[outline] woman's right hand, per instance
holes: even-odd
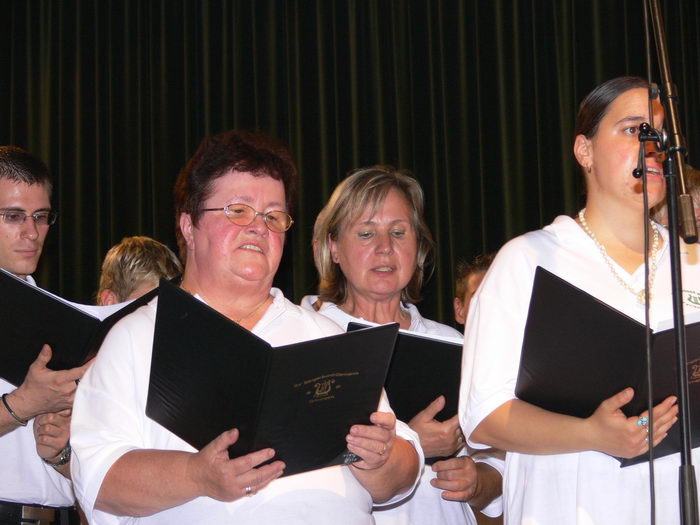
[[[603,401],[596,410],[593,415],[586,419],[590,449],[606,453],[617,457],[630,458],[646,453],[648,449],[647,427],[638,424],[639,419],[648,416],[648,410],[636,417],[628,417],[622,412],[621,408],[632,400],[634,393],[632,387],[626,389]],[[653,408],[654,423],[653,436],[653,442],[654,446],[658,445],[666,436],[670,428],[677,420],[678,407],[675,396],[670,396]]]
[[[426,458],[451,456],[464,446],[464,442],[457,415],[443,422],[435,421],[435,416],[445,407],[445,396],[440,396],[410,420],[408,424],[419,436],[421,445]]]
[[[223,433],[212,441],[199,452],[192,455],[188,467],[189,473],[200,489],[202,495],[221,501],[230,502],[245,496],[252,496],[282,474],[286,465],[281,460],[259,467],[263,463],[274,457],[275,453],[273,449],[267,448],[233,459],[229,458],[228,447],[235,443],[239,436],[239,432],[236,428]]]

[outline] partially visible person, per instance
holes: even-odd
[[[495,253],[477,255],[470,263],[461,262],[457,263],[456,272],[455,295],[453,303],[455,320],[463,330],[468,316],[469,306],[472,298],[482,281],[495,256]],[[482,513],[476,513],[477,525],[498,525],[503,523],[503,517],[489,517]]]
[[[685,168],[687,192],[692,198],[693,201],[696,224],[700,231],[700,171],[687,164]],[[668,228],[668,208],[665,198],[663,202],[655,206],[652,210],[652,216],[655,221]]]
[[[412,490],[418,477],[419,451],[407,440],[418,441],[414,433],[399,428],[384,395],[369,425],[352,425],[346,438],[347,448],[364,460],[281,478],[285,467],[283,461],[270,462],[276,451],[266,448],[229,460],[228,448],[240,438],[238,428],[224,432],[199,451],[145,415],[158,298],[119,321],[109,333],[77,393],[72,425],[75,460],[72,466],[77,496],[90,521],[98,523],[273,525],[283,523],[290,525],[365,525],[371,523],[372,503],[393,502]],[[174,190],[178,240],[186,264],[181,288],[275,347],[342,333],[341,329],[329,319],[291,304],[272,284],[282,256],[286,234],[293,222],[290,210],[298,174],[288,148],[262,135],[233,130],[205,138],[178,178]],[[198,357],[207,359],[207,341],[203,341]]]
[[[120,242],[109,249],[102,264],[97,301],[98,305],[112,305],[140,297],[158,286],[161,277],[170,280],[176,277],[182,273],[182,266],[176,255],[165,245],[149,237],[143,236],[124,237]]]
[[[477,256],[469,263],[459,262],[456,268],[455,297],[453,303],[455,321],[460,325],[465,325],[471,299],[481,283],[496,254],[482,254]]]
[[[645,209],[641,181],[633,177],[639,154],[638,127],[649,118],[648,82],[638,77],[617,77],[596,87],[582,100],[577,117],[573,151],[586,183],[586,205],[574,217],[560,216],[541,230],[529,232],[508,242],[499,252],[472,301],[465,336],[459,413],[464,434],[473,447],[498,447],[507,451],[504,481],[505,523],[549,525],[575,524],[617,525],[650,523],[649,464],[642,463],[622,468],[616,457],[632,458],[648,452],[649,441],[659,444],[677,419],[678,407],[673,395],[653,406],[653,433],[649,436],[647,409],[629,418],[621,409],[634,398],[633,384],[604,400],[588,419],[551,412],[516,398],[515,389],[536,268],[541,267],[644,325],[645,303],[648,298],[652,328],[672,316],[669,240],[667,230],[651,222],[646,240],[644,224]],[[674,524],[680,523],[678,490],[679,453],[654,459],[657,523]],[[700,291],[700,259],[697,245],[681,244],[681,265],[683,273],[684,305],[688,312],[698,308],[690,299]],[[663,157],[647,142],[645,153],[647,162],[649,206],[655,206],[664,199]],[[649,297],[645,297],[645,242],[650,246]],[[653,103],[654,120],[661,126],[665,115],[657,99]],[[700,448],[692,450],[693,463],[700,461]]]
[[[429,271],[433,249],[433,239],[423,217],[423,192],[417,181],[407,172],[388,166],[373,166],[353,171],[335,190],[316,220],[313,238],[314,260],[320,276],[319,296],[306,296],[302,301],[302,308],[321,313],[345,328],[349,322],[366,320],[376,323],[399,323],[401,328],[424,334],[461,338],[461,334],[449,326],[424,318],[413,303],[419,302],[424,275]],[[445,400],[441,395],[410,421],[409,426],[417,432],[426,458],[449,458],[425,465],[418,489],[408,501],[386,509],[377,508],[373,516],[378,524],[453,524],[476,523],[472,507],[491,515],[500,515],[501,459],[487,454],[476,462],[466,454],[457,416],[440,423],[434,417],[444,408]]]
[[[63,371],[54,371],[46,367],[52,355],[50,346],[45,345],[30,368],[22,384],[16,387],[0,377],[0,392],[2,399],[0,406],[0,523],[19,525],[24,517],[62,525],[80,523],[74,507],[74,497],[68,468],[71,455],[69,440],[70,413],[77,382],[82,376],[87,366]],[[57,215],[52,209],[50,201],[52,187],[48,169],[44,163],[28,152],[15,146],[1,146],[0,151],[0,267],[35,286],[32,274],[36,269],[50,226],[55,222]],[[25,312],[29,316],[41,316],[41,312]]]

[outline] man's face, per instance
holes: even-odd
[[[31,185],[16,182],[2,178],[0,182],[0,212],[13,211],[23,212],[28,215],[24,222],[20,224],[9,224],[5,222],[4,217],[0,217],[0,267],[24,279],[35,271],[49,227],[48,225],[37,225],[31,215],[38,211],[47,211],[51,210],[49,192],[46,186],[37,184]]]

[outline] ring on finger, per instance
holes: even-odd
[[[385,443],[384,442],[383,449],[378,453],[381,457],[382,456],[386,453],[387,448],[387,444]]]
[[[250,486],[246,486],[244,490],[245,490],[245,495],[248,497],[252,497],[255,493],[252,486],[248,485]]]
[[[648,433],[648,419],[645,415],[644,417],[640,417],[637,421],[637,425],[642,428]]]

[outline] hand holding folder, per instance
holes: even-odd
[[[520,366],[515,393],[518,398],[553,412],[586,418],[594,414],[603,400],[611,398],[628,387],[633,387],[634,396],[618,408],[627,418],[636,418],[646,410],[645,327],[641,324],[539,266],[536,271],[523,343]],[[661,403],[677,393],[675,362],[673,351],[674,333],[670,328],[652,334],[653,399],[661,414],[668,414],[669,408]],[[686,325],[690,395],[691,427],[694,447],[700,446],[700,373],[693,373],[700,362],[700,321]],[[655,447],[656,458],[680,451],[678,424],[670,428],[668,436]],[[645,455],[621,461],[624,466],[646,461]],[[666,420],[661,416],[659,428]]]
[[[398,329],[396,324],[317,339],[274,348],[265,341],[179,288],[161,279],[155,329],[149,390],[146,414],[197,449],[202,449],[216,437],[233,428],[239,429],[240,436],[228,449],[232,458],[270,447],[286,465],[285,475],[356,461],[359,457],[347,451],[345,438],[352,425],[368,425],[370,416],[377,408]]]
[[[438,458],[451,456],[463,446],[457,413],[461,372],[462,339],[421,334],[400,329],[385,384],[388,397],[398,419],[407,422],[411,428],[419,434],[426,458]],[[352,322],[348,324],[348,331],[366,328],[367,324]]]
[[[275,455],[274,450],[268,448],[252,452],[247,455],[230,460],[228,451],[236,442],[240,435],[238,429],[232,429],[221,434],[203,448],[199,453],[192,456],[191,460],[193,467],[191,471],[193,478],[198,481],[203,493],[212,498],[222,501],[232,501],[239,498],[252,495],[283,474],[285,465],[280,460],[269,463]]]
[[[462,340],[450,337],[432,336],[404,330],[399,331],[385,385],[389,400],[398,419],[408,422],[441,396],[444,396],[444,406],[433,415],[437,421],[444,421],[454,417],[457,413],[461,372]],[[347,328],[349,332],[379,324],[350,322]]]
[[[408,423],[411,428],[419,434],[422,447],[426,458],[439,458],[451,456],[463,447],[462,435],[457,414],[442,422],[435,419],[437,415],[445,408],[445,397],[441,395],[412,418]]]

